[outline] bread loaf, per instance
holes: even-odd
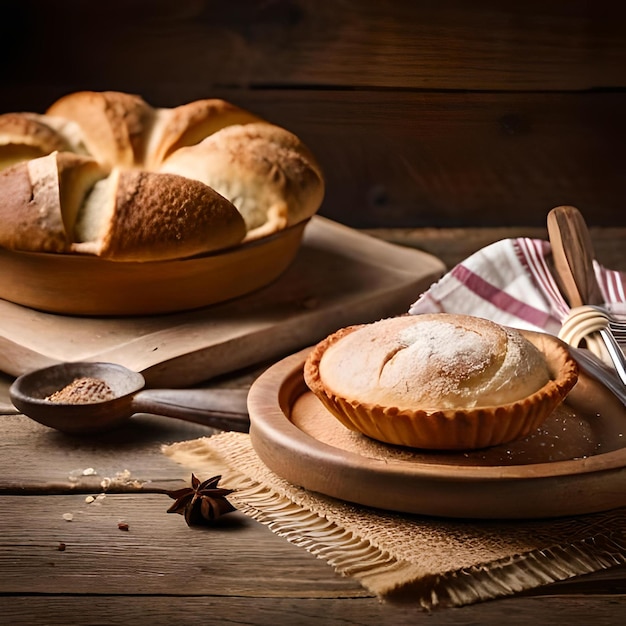
[[[96,182],[106,177],[108,172],[93,159],[67,152],[54,152],[49,155],[22,162],[0,173],[0,246],[14,250],[61,253],[71,251],[73,224],[86,196]]]
[[[71,251],[92,254],[121,261],[154,261],[187,257],[229,247],[240,243],[245,234],[245,227],[242,217],[233,205],[208,186],[196,181],[174,175],[163,175],[137,170],[122,170],[115,168],[110,176],[97,182],[78,213],[74,230],[74,240]]]
[[[16,113],[0,114],[0,196],[6,204],[0,213],[6,217],[0,224],[0,245],[7,248],[32,251],[94,254],[114,260],[151,260],[175,258],[222,249],[270,234],[310,218],[320,207],[324,192],[323,175],[313,156],[295,135],[221,99],[203,99],[173,108],[154,108],[137,95],[114,92],[83,92],[70,93],[52,104],[44,114]]]
[[[577,380],[577,366],[565,348],[556,342],[549,354],[544,353],[520,332],[480,318],[442,313],[385,319],[374,323],[340,330],[319,343],[308,357],[304,370],[305,382],[332,413],[348,427],[385,442],[422,448],[457,449],[491,446],[525,436],[538,427],[564,398]]]
[[[294,134],[266,122],[226,126],[195,145],[178,149],[162,164],[159,171],[188,176],[204,182],[233,202],[245,219],[247,231],[247,240],[256,239],[299,222],[313,214],[321,204],[323,193],[322,179],[319,167],[312,156]]]
[[[93,159],[71,153],[53,153],[47,156],[29,160],[0,173],[0,192],[6,200],[0,203],[0,246],[22,251],[91,254],[120,261],[151,261],[185,257],[237,245],[245,235],[245,224],[240,214],[232,204],[213,190],[200,182],[178,176],[115,168],[110,172]]]

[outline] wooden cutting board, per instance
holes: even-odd
[[[314,343],[340,327],[406,312],[413,301],[445,271],[444,263],[432,255],[379,240],[317,215],[307,226],[301,248],[291,266],[272,284],[256,292],[228,302],[198,310],[166,315],[117,318],[74,317],[40,312],[0,299],[0,370],[14,377],[30,370],[63,361],[99,361],[116,362],[143,373],[149,386],[183,387],[195,384],[213,377],[281,356]]]

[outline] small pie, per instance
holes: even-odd
[[[441,313],[387,318],[373,323],[342,328],[316,345],[307,358],[304,369],[305,382],[331,413],[348,428],[387,443],[425,449],[451,450],[474,449],[501,444],[525,437],[539,427],[562,401],[577,382],[578,367],[564,343],[551,336],[512,329],[479,317]]]

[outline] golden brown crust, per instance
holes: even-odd
[[[245,234],[245,224],[234,206],[210,188],[199,182],[172,175],[157,174],[138,170],[117,171],[110,194],[110,218],[98,240],[74,244],[72,248],[78,252],[91,252],[115,261],[152,261],[186,257],[228,247],[240,243]]]
[[[8,113],[0,115],[0,145],[17,142],[40,147],[44,154],[57,150],[69,149],[69,146],[65,138],[46,122],[46,117],[31,113]]]
[[[202,99],[170,109],[160,109],[156,110],[154,125],[151,132],[152,137],[147,148],[147,156],[146,168],[155,170],[171,154],[180,148],[197,144],[207,137],[227,126],[261,121],[259,117],[226,101],[219,99]]]
[[[409,408],[358,401],[333,392],[332,381],[325,381],[320,374],[320,364],[326,351],[346,336],[366,325],[343,328],[317,344],[307,358],[304,368],[305,383],[332,414],[348,428],[387,443],[427,449],[444,449],[453,450],[481,448],[505,443],[526,436],[540,425],[564,399],[576,383],[578,376],[578,367],[565,345],[556,338],[538,333],[521,332],[545,357],[551,377],[540,389],[515,401],[493,406],[480,406],[468,408],[435,409],[416,406]]]
[[[54,151],[70,150],[70,146],[67,140],[58,132],[46,122],[46,117],[31,113],[7,113],[0,116],[0,171],[16,163],[47,155]]]
[[[140,96],[112,91],[101,92],[83,91],[69,94],[59,99],[48,108],[47,115],[59,117],[76,122],[82,128],[85,143],[91,155],[106,166],[135,167],[142,163],[145,137],[154,110]]]
[[[46,252],[63,252],[68,249],[69,241],[65,230],[61,211],[60,194],[56,164],[56,152],[51,155],[31,161],[20,163],[0,172],[0,196],[4,199],[0,204],[0,245],[9,249]]]
[[[166,160],[161,170],[198,179],[212,187],[235,204],[245,219],[248,232],[246,239],[251,240],[273,233],[309,218],[319,209],[324,195],[324,181],[319,167],[309,151],[295,135],[275,125],[261,122],[229,126],[213,134],[197,145],[179,149]]]

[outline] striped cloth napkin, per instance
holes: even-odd
[[[481,249],[457,265],[412,304],[409,310],[411,314],[446,312],[479,316],[501,324],[528,330],[541,331],[557,335],[570,309],[559,289],[551,263],[551,247],[549,241],[527,238],[512,238],[498,241]],[[617,315],[626,315],[626,274],[618,271],[607,269],[594,260],[594,270],[608,309]]]

